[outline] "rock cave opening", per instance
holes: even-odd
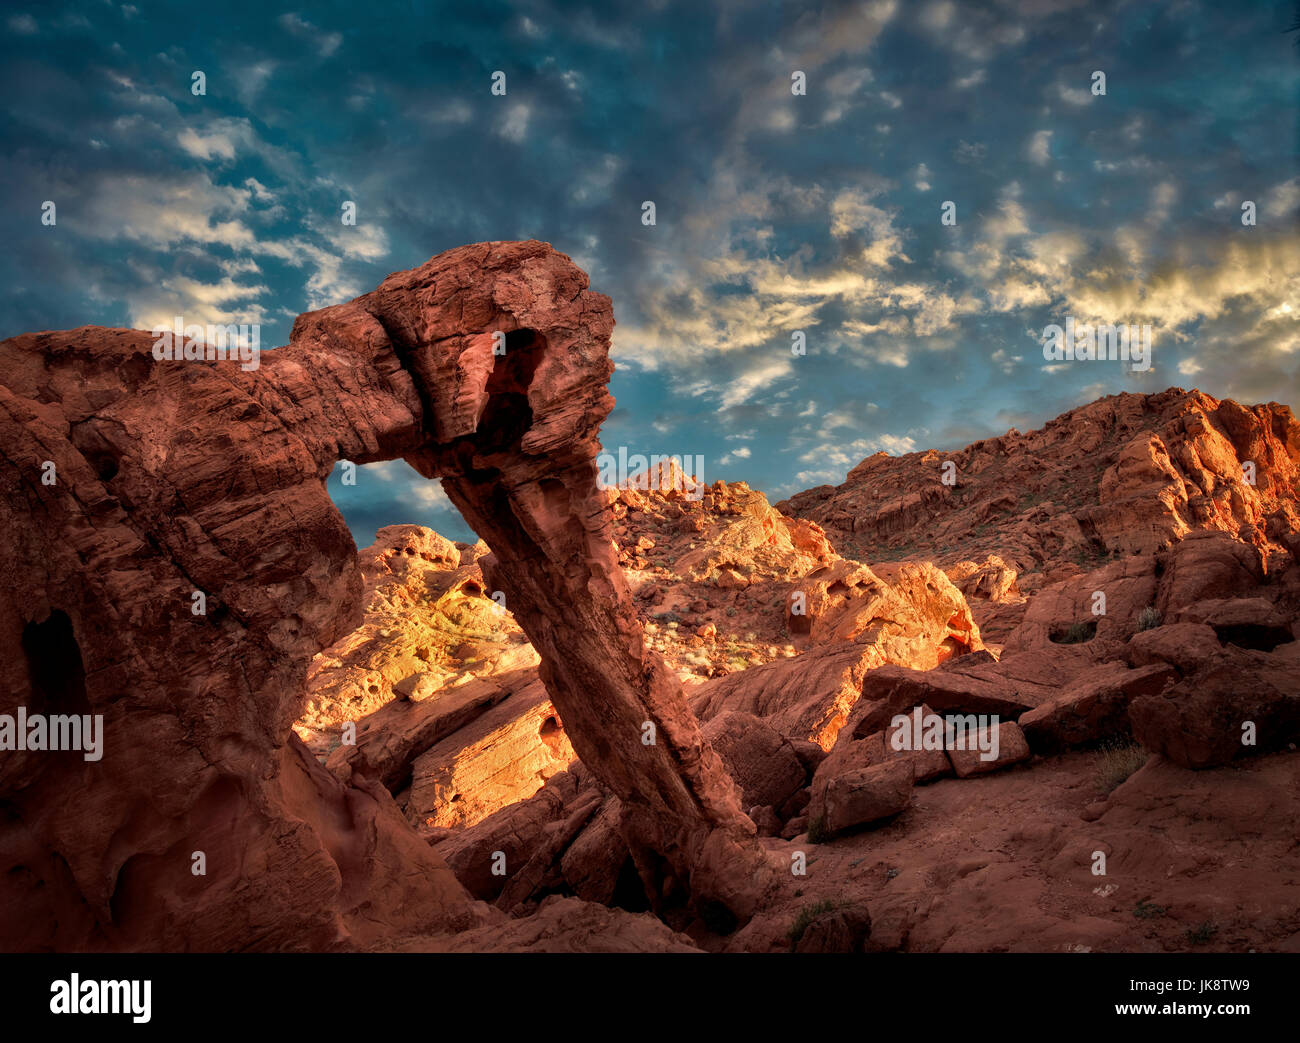
[[[28,623],[23,629],[21,643],[25,656],[32,697],[29,712],[33,714],[84,714],[89,712],[82,655],[70,618],[64,611],[56,609],[44,621]]]

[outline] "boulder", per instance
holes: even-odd
[[[778,808],[807,783],[807,773],[791,744],[766,723],[753,715],[737,711],[724,713],[710,721],[703,728],[704,736],[718,753],[742,791],[742,803],[747,807],[762,805]]]
[[[793,947],[796,953],[861,953],[871,931],[871,919],[867,910],[861,907],[839,905],[812,918],[803,928]]]
[[[819,828],[824,836],[833,837],[855,828],[874,824],[898,815],[910,805],[913,786],[913,769],[910,759],[891,759],[886,762],[867,767],[851,768],[841,773],[826,770],[831,761],[823,765],[813,783],[812,799],[807,812],[811,830]]]
[[[532,796],[552,776],[568,769],[574,758],[573,749],[556,710],[540,680],[514,692],[463,727],[419,754],[411,764],[411,784],[406,807],[408,818],[432,827],[471,826],[502,808]]]
[[[1128,708],[1133,699],[1145,695],[1157,694],[1180,677],[1177,671],[1167,663],[1159,662],[1131,670],[1118,663],[1108,663],[1089,671],[1064,689],[1061,694],[1020,716],[1018,723],[1031,748],[1038,753],[1052,753],[1074,746],[1093,743],[1109,737],[1127,735],[1130,730]]]
[[[1300,657],[1289,653],[1296,646],[1292,642],[1272,654],[1229,647],[1179,683],[1159,694],[1137,697],[1128,708],[1134,736],[1147,750],[1160,754],[1184,768],[1206,768],[1225,764],[1238,757],[1278,749],[1300,740]]]
[[[1213,628],[1200,623],[1173,623],[1138,632],[1129,640],[1125,656],[1130,665],[1138,667],[1159,663],[1169,663],[1183,674],[1192,673],[1205,661],[1219,652],[1222,647]]]
[[[956,775],[960,778],[991,772],[1029,759],[1031,752],[1022,730],[1015,722],[1005,721],[995,725],[987,725],[978,728],[968,735],[964,749],[950,746],[948,755]]]
[[[878,648],[850,643],[815,647],[794,658],[773,661],[699,685],[690,696],[692,708],[704,722],[728,711],[741,711],[764,719],[783,736],[815,743],[829,750],[850,710],[860,698],[863,680],[869,670],[882,662]]]

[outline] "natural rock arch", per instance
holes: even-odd
[[[749,916],[767,871],[730,777],[701,735],[676,680],[644,643],[615,554],[594,465],[598,429],[609,411],[611,304],[567,257],[536,241],[467,245],[388,278],[370,295],[298,317],[288,346],[265,354],[251,373],[233,362],[155,361],[147,333],[97,328],[23,335],[0,343],[0,516],[8,536],[0,550],[1,713],[33,703],[22,635],[63,613],[81,655],[89,712],[104,715],[105,755],[97,764],[29,751],[0,753],[0,917],[17,928],[4,939],[12,948],[308,948],[369,943],[383,935],[471,926],[484,916],[372,780],[343,784],[321,768],[293,736],[311,655],[359,623],[361,583],[352,539],[324,484],[336,462],[402,458],[443,488],[493,552],[484,570],[542,656],[541,675],[580,757],[624,803],[624,829],[652,900],[673,877],[699,901]],[[193,592],[205,593],[206,615],[191,614]],[[195,853],[204,852],[207,876],[191,872]],[[506,354],[494,355],[494,332],[506,333]],[[654,723],[655,744],[642,743],[644,722]],[[51,462],[57,481],[41,484]]]

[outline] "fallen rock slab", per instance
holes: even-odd
[[[834,774],[825,771],[825,764],[814,781],[812,800],[808,809],[810,839],[814,829],[829,838],[855,828],[874,824],[899,814],[910,805],[913,786],[912,763],[908,760],[891,760],[884,763]]]
[[[864,683],[863,696],[846,723],[844,731],[856,739],[886,729],[895,716],[908,714],[916,706],[925,705],[940,713],[956,712],[1015,717],[1036,706],[1050,695],[1049,687],[1037,684],[1014,686],[994,676],[979,676],[948,670],[917,671],[895,666],[885,666],[871,672]]]
[[[412,780],[406,809],[408,818],[434,827],[471,826],[506,806],[528,798],[538,791],[548,778],[567,769],[576,756],[546,689],[540,680],[517,691],[418,756],[411,766]]]
[[[397,700],[384,705],[359,724],[356,745],[341,745],[328,756],[326,766],[346,781],[355,772],[378,780],[395,794],[410,783],[414,761],[423,753],[517,691],[536,682],[536,671],[523,671],[509,677],[471,681],[462,685],[440,690],[425,701]]]
[[[1015,722],[1005,721],[995,725],[989,725],[977,728],[972,742],[968,736],[967,749],[950,748],[947,752],[955,773],[960,779],[990,772],[1030,759],[1030,749],[1020,728]]]
[[[1212,629],[1221,643],[1236,645],[1243,648],[1271,651],[1279,645],[1295,640],[1291,620],[1273,604],[1263,597],[1248,598],[1228,598],[1203,600],[1179,609],[1173,613],[1173,623],[1205,624]]]

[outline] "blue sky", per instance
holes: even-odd
[[[745,479],[774,498],[842,477],[870,452],[951,447],[1041,422],[1103,394],[1184,386],[1250,402],[1300,400],[1300,165],[1297,154],[1300,70],[1290,3],[872,0],[853,3],[321,3],[281,11],[264,4],[85,3],[10,6],[0,20],[4,205],[0,335],[89,324],[150,328],[156,321],[261,322],[263,347],[284,343],[299,312],[348,299],[443,250],[475,240],[541,238],[572,256],[614,301],[615,410],[603,431],[607,449],[704,456],[704,478]],[[438,489],[398,462],[361,469],[356,488],[330,487],[362,546],[381,523],[421,522],[457,539],[470,535]],[[1045,326],[1065,320],[1152,324],[1153,368],[1136,374],[1117,362],[1047,363],[1038,344]],[[342,201],[357,202],[357,225],[340,223]],[[57,202],[57,225],[41,225],[43,201]],[[793,331],[805,331],[807,355],[790,354]],[[191,94],[193,71],[206,73],[207,95]],[[506,95],[491,94],[493,71],[506,72]],[[943,202],[956,204],[956,225],[940,224]],[[656,203],[656,225],[642,224],[643,201]],[[1244,201],[1255,203],[1257,224],[1241,224]],[[793,72],[806,74],[806,95],[791,93]],[[1106,74],[1105,96],[1091,93],[1095,70]]]

